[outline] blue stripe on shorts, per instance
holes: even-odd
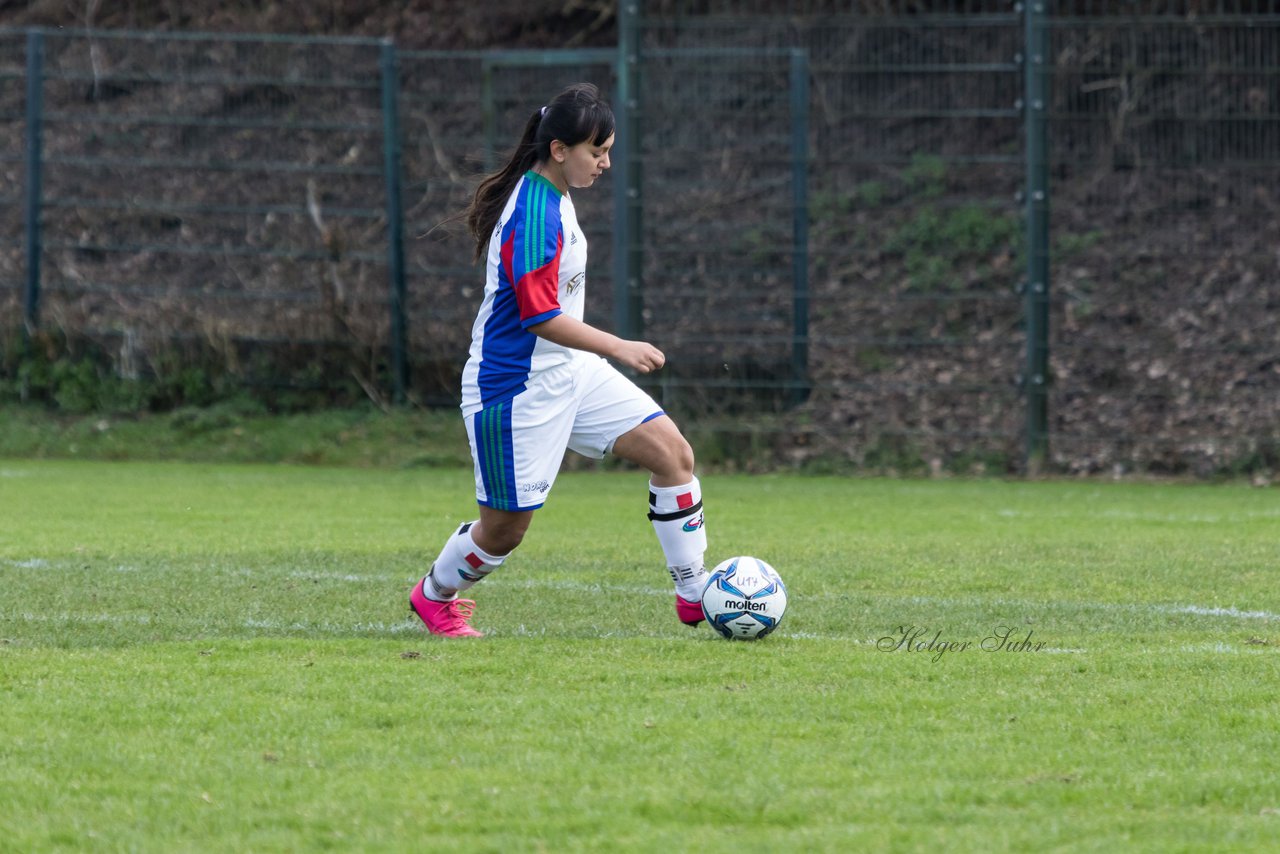
[[[473,415],[478,463],[487,500],[486,505],[495,509],[515,511],[519,509],[515,478],[515,466],[512,440],[511,401],[506,401],[492,405]]]

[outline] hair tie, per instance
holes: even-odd
[[[542,106],[540,112],[540,117],[545,117],[546,113],[547,113],[548,107],[546,106]]]

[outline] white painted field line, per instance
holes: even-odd
[[[1085,517],[1125,521],[1204,524],[1237,523],[1243,520],[1280,518],[1280,507],[1226,514],[1200,513],[1166,513],[1112,509],[1094,513],[1086,511],[1047,512],[1039,511],[1031,511],[1015,508],[1003,508],[995,511],[995,515],[1004,518],[1027,518],[1032,519]]]
[[[352,583],[386,583],[390,576],[315,570],[304,568],[298,568],[287,572],[285,577],[304,580],[333,581]],[[79,570],[85,567],[84,561],[52,560],[42,558],[0,560],[0,567],[8,566],[20,569],[48,569],[57,570],[74,569]],[[240,577],[262,578],[262,570],[236,565],[203,567],[202,572]],[[141,567],[123,564],[111,566],[92,566],[92,572],[108,571],[125,573],[142,572]],[[267,575],[275,575],[273,570]]]
[[[349,624],[341,624],[328,621],[315,622],[249,618],[243,621],[242,625],[246,628],[274,631],[285,631],[304,632],[319,631],[328,634],[341,634],[353,632],[384,634],[409,634],[423,631],[420,623],[407,619],[401,622],[389,623],[380,621],[360,622]]]
[[[1035,610],[1070,608],[1135,613],[1188,614],[1197,616],[1220,617],[1243,620],[1280,621],[1280,613],[1261,610],[1245,610],[1233,607],[1206,606],[1183,604],[1079,602],[1064,600],[1020,600],[996,598],[958,598],[913,596],[901,597],[869,596],[874,599],[911,604],[950,607],[981,607]],[[809,598],[843,598],[843,594],[814,594]]]
[[[1169,613],[1184,613],[1205,616],[1221,616],[1239,619],[1260,620],[1275,620],[1280,619],[1280,614],[1263,611],[1243,611],[1233,607],[1207,607],[1191,605],[1184,606],[1159,606],[1158,610]]]
[[[428,637],[419,622],[410,618],[397,622],[372,621],[347,624],[328,621],[317,622],[248,618],[239,623],[242,628],[267,632],[312,633],[341,637],[355,633],[390,636]],[[208,631],[218,627],[203,621],[188,619],[158,618],[151,615],[85,614],[39,614],[24,612],[8,616],[0,614],[0,620],[35,623],[138,625]],[[1264,645],[1246,647],[1219,642],[1148,648],[1147,652],[1175,652],[1237,655],[1244,654],[1277,654],[1280,649]],[[778,637],[795,640],[875,648],[881,637],[861,638],[788,630],[785,626],[779,630]],[[595,639],[655,638],[670,639],[670,633],[658,630],[618,632],[602,627],[590,636]],[[521,624],[513,628],[492,632],[491,637],[517,637],[546,638],[549,631],[544,627]],[[1060,655],[1087,654],[1091,650],[1083,648],[1046,647],[1036,650],[1037,654]]]
[[[993,598],[897,597],[860,594],[806,593],[803,598],[813,600],[825,600],[864,596],[874,600],[914,605],[978,608],[1007,608],[1038,611],[1046,609],[1073,608],[1140,613],[1182,614],[1253,621],[1280,621],[1280,613],[1257,609],[1189,604],[1117,603],[1024,600]],[[503,577],[494,584],[525,589],[546,589],[596,593],[624,593],[647,596],[669,596],[671,592],[669,587],[640,584],[636,585],[566,579],[546,579],[527,577]],[[388,582],[388,577],[381,575],[319,571],[297,568],[288,573],[289,578],[363,584]],[[39,558],[7,560],[0,563],[22,569],[47,569],[70,565]],[[237,566],[211,568],[218,573],[256,577],[261,574],[252,568]],[[139,567],[122,564],[104,568],[116,572],[141,572]]]
[[[496,582],[506,586],[528,589],[547,589],[597,593],[618,592],[650,596],[671,596],[673,591],[669,588],[597,582],[587,582],[564,579],[546,579],[523,577],[525,578],[504,578]]]
[[[1278,621],[1280,615],[1269,611],[1214,606],[1073,602],[972,598],[870,596],[865,598],[884,603],[947,607],[1017,609],[1038,612],[1063,608],[1077,608],[1134,613],[1184,614],[1240,621]],[[378,621],[347,624],[273,619],[246,618],[239,623],[242,628],[271,632],[311,632],[338,636],[355,632],[388,635],[415,635],[422,632],[421,626],[411,618],[391,623]],[[217,627],[207,621],[138,614],[40,614],[24,612],[10,615],[0,614],[0,619],[34,623],[85,623],[160,626],[207,630]],[[600,594],[623,594],[666,598],[671,595],[670,587],[527,577],[507,577],[493,583],[509,588],[562,590]],[[784,626],[779,635],[799,640],[874,646],[879,638],[858,638],[801,631],[788,631]],[[316,578],[364,583],[388,581],[382,577],[333,573],[310,573],[298,570],[291,577]],[[1221,642],[1176,647],[1179,651],[1220,653],[1263,652],[1264,648],[1244,649]],[[499,636],[544,637],[546,628],[522,625],[512,630],[500,632]],[[655,631],[618,633],[603,629],[595,637],[669,637],[668,633]],[[804,599],[842,599],[863,594],[816,593],[804,595]],[[1037,651],[1052,654],[1081,654],[1089,650],[1074,648],[1048,647]],[[132,567],[120,566],[120,571],[137,571]]]
[[[859,594],[805,593],[802,598],[810,600],[842,599],[861,596],[869,599],[887,602],[948,607],[978,607],[1035,610],[1073,608],[1155,613],[1185,614],[1246,620],[1280,620],[1280,614],[1263,610],[1245,610],[1233,607],[1226,607],[1174,604],[1115,603],[1027,600],[997,598],[899,597]],[[671,596],[671,588],[598,582],[586,582],[567,579],[526,578],[505,578],[495,583],[529,589],[542,588],[596,593],[619,592],[641,595]]]
[[[308,580],[341,581],[355,583],[364,583],[385,582],[389,579],[385,576],[367,575],[351,573],[321,572],[306,570],[295,570],[287,574],[289,578]]]
[[[3,561],[6,565],[22,569],[41,569],[51,567],[50,561],[44,559],[34,558],[33,559],[17,560],[9,560]]]
[[[139,625],[188,629],[216,629],[220,624],[200,619],[164,617],[142,614],[73,614],[69,613],[41,614],[24,612],[11,615],[0,614],[0,620],[12,620],[16,622],[66,624],[80,623],[131,626]],[[272,631],[319,632],[330,634],[344,634],[354,632],[385,634],[403,634],[421,630],[420,624],[406,620],[395,623],[377,621],[342,624],[329,621],[290,621],[271,619],[246,618],[238,624],[244,628]]]
[[[163,622],[171,622],[184,625],[196,625],[195,621],[187,620],[181,622],[155,619],[150,615],[140,614],[132,615],[110,614],[73,614],[69,613],[39,614],[27,612],[10,615],[0,614],[0,620],[10,620],[34,623],[84,623],[130,625],[151,625]]]
[[[1188,653],[1201,653],[1205,652],[1219,654],[1237,654],[1250,651],[1235,647],[1222,642],[1214,642],[1210,643],[1184,645],[1179,650]]]

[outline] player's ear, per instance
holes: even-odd
[[[563,163],[567,156],[568,146],[560,140],[553,140],[550,144],[550,152],[553,159],[558,163]]]

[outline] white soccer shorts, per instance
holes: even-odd
[[[616,439],[645,422],[665,414],[657,403],[603,358],[588,355],[531,376],[525,390],[512,399],[464,416],[475,467],[476,496],[479,504],[501,510],[524,511],[542,507],[554,483],[567,449],[596,460],[611,451]]]

